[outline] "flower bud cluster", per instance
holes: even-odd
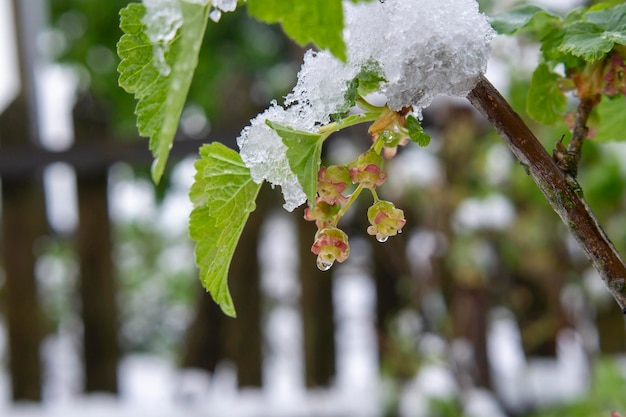
[[[317,180],[317,193],[315,202],[305,209],[304,218],[309,221],[315,221],[318,229],[311,250],[317,257],[317,265],[320,270],[326,271],[336,262],[342,262],[346,260],[350,252],[349,244],[347,235],[337,227],[338,221],[356,199],[362,190],[369,189],[373,194],[375,201],[368,211],[368,217],[370,224],[367,231],[370,235],[374,235],[379,242],[384,242],[390,237],[400,233],[405,223],[403,210],[396,209],[393,203],[379,200],[374,190],[385,182],[387,175],[383,170],[384,160],[380,153],[385,142],[381,137],[370,149],[358,156],[356,160],[346,165],[334,165],[320,168]],[[349,189],[354,189],[350,195],[346,194]]]

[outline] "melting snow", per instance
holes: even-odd
[[[166,61],[165,56],[169,50],[170,45],[179,29],[183,24],[183,18],[179,0],[141,0],[146,9],[146,13],[142,19],[142,23],[146,25],[146,34],[153,45],[154,63],[156,68],[162,76],[169,76],[171,69]],[[222,12],[234,11],[237,4],[237,0],[213,0],[210,16],[213,21],[218,22]],[[186,2],[206,6],[210,0],[181,0]]]
[[[285,99],[286,111],[274,102],[269,109],[252,120],[251,126],[243,130],[238,140],[243,160],[252,172],[253,179],[258,182],[264,179],[283,188],[286,210],[291,210],[304,202],[306,198],[288,165],[285,153],[286,149],[278,135],[264,124],[267,119],[283,123],[303,131],[312,132],[330,121],[329,115],[336,113],[345,103],[345,94],[349,83],[365,65],[373,61],[379,64],[386,80],[380,88],[390,107],[397,110],[412,105],[418,115],[438,94],[463,97],[473,88],[479,76],[485,72],[490,50],[489,45],[493,32],[485,16],[479,12],[477,3],[473,0],[390,0],[383,2],[372,2],[355,5],[348,1],[344,2],[345,14],[345,38],[349,60],[344,64],[326,51],[319,52],[307,51],[295,88]]]
[[[161,75],[168,76],[171,70],[164,57],[169,50],[169,46],[183,22],[182,13],[178,1],[174,0],[142,0],[147,11],[141,21],[146,25],[146,34],[151,42],[154,46],[153,50],[155,66]]]

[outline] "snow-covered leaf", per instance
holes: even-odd
[[[299,131],[287,126],[267,120],[266,124],[276,131],[287,148],[287,156],[291,169],[295,174],[302,188],[310,202],[314,202],[317,188],[317,177],[321,162],[321,154],[323,139],[322,135]]]
[[[198,59],[198,54],[206,27],[210,3],[177,1],[172,4],[180,7],[179,12],[182,20],[178,26],[169,25],[163,29],[175,33],[169,42],[166,36],[163,44],[153,42],[153,33],[147,32],[148,28],[144,20],[146,8],[143,4],[132,3],[120,11],[120,26],[124,34],[116,47],[121,60],[118,70],[120,74],[119,83],[127,92],[134,94],[138,102],[135,110],[139,132],[143,136],[150,137],[150,149],[155,159],[152,168],[152,175],[155,182],[160,180],[166,164]]]
[[[190,219],[189,228],[190,237],[196,241],[195,255],[197,264],[200,269],[200,278],[203,285],[211,294],[215,302],[219,304],[225,314],[234,317],[236,313],[227,283],[229,266],[238,242],[249,215],[255,208],[255,200],[261,185],[254,183],[247,168],[238,153],[219,143],[204,145],[200,150],[200,157],[195,164],[196,171],[195,180],[190,191],[190,198],[194,206]]]
[[[336,118],[340,118],[341,115],[347,113],[356,103],[359,96],[364,97],[367,95],[378,91],[382,83],[388,80],[383,77],[384,72],[378,62],[374,61],[370,61],[363,66],[358,74],[348,84],[348,88],[344,95],[345,99],[345,103],[339,110]]]

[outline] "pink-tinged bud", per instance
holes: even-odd
[[[409,138],[401,134],[399,126],[395,126],[392,130],[385,130],[376,135],[373,136],[372,139],[375,143],[381,136],[383,140],[383,154],[386,159],[391,159],[396,155],[398,146],[404,146],[409,143]]]
[[[622,415],[616,411],[614,411],[611,413],[611,417],[622,417]]]
[[[400,209],[396,209],[392,202],[382,201],[378,201],[368,209],[368,219],[371,225],[367,229],[367,234],[374,235],[379,242],[385,242],[390,236],[394,236],[401,232],[406,222],[403,211]]]
[[[316,234],[314,243],[310,250],[317,255],[317,264],[318,268],[324,271],[330,269],[334,262],[336,261],[341,263],[347,259],[350,253],[347,235],[339,229],[334,227],[330,227],[319,230]]]
[[[349,199],[342,194],[347,187],[351,179],[350,175],[346,166],[341,166],[333,165],[335,166],[321,167],[318,173],[318,178],[317,191],[321,200],[329,204],[344,204]]]
[[[407,137],[403,137],[397,144],[397,145],[392,147],[385,145],[383,148],[383,154],[386,159],[390,159],[394,157],[396,155],[398,146],[404,146],[409,142],[409,138]]]
[[[318,197],[314,206],[310,206],[305,209],[304,215],[304,219],[310,221],[315,221],[318,229],[322,229],[329,226],[332,222],[333,218],[337,215],[341,208],[340,204],[329,204],[322,200]]]
[[[618,94],[626,94],[626,66],[621,58],[617,54],[613,54],[607,71],[604,76],[604,79],[606,83],[603,92],[610,96],[614,96]]]
[[[384,162],[383,158],[378,154],[372,150],[370,150],[360,155],[349,167],[349,173],[352,179],[352,182],[360,184],[362,187],[366,188],[373,189],[383,184],[387,176],[382,170]]]

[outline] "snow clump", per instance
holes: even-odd
[[[284,208],[290,211],[306,201],[306,197],[289,166],[286,155],[286,147],[277,133],[264,123],[267,119],[313,134],[322,126],[330,122],[330,115],[339,112],[346,103],[345,94],[350,83],[367,64],[378,63],[386,80],[379,91],[386,96],[388,106],[396,111],[411,105],[417,116],[438,95],[465,97],[472,89],[485,71],[490,51],[489,43],[494,34],[486,16],[480,13],[476,0],[387,0],[355,4],[344,0],[345,23],[344,38],[346,42],[348,59],[345,64],[326,51],[316,52],[309,50],[305,55],[296,86],[286,98],[284,108],[273,102],[269,109],[252,120],[250,126],[244,129],[238,139],[242,160],[250,168],[254,182],[266,180],[272,184],[281,186],[285,200]]]

